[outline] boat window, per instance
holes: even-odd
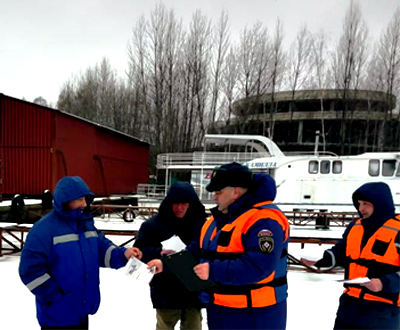
[[[394,172],[395,172],[396,160],[392,159],[394,160],[383,160],[382,165],[382,175],[385,176],[393,176]]]
[[[378,160],[370,160],[369,163],[369,167],[368,172],[370,176],[378,176],[380,171],[380,161]]]
[[[318,161],[310,161],[309,164],[309,173],[312,174],[316,174],[318,173],[319,165]]]
[[[328,161],[324,160],[326,161],[321,161],[321,165],[320,172],[323,174],[329,174],[330,172],[330,161]]]
[[[400,177],[400,162],[398,162],[397,172],[396,173],[396,177]]]
[[[342,161],[333,161],[332,169],[332,173],[337,174],[343,173],[342,172]]]
[[[273,173],[272,169],[268,168],[256,168],[251,170],[253,171],[251,172],[256,173],[265,173],[271,175],[272,171]]]

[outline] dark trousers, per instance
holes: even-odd
[[[81,324],[68,326],[63,327],[59,327],[49,326],[41,327],[41,330],[66,329],[84,330],[88,330],[89,328],[88,316],[87,315],[85,322]]]
[[[334,326],[334,330],[344,330],[359,329],[363,329],[363,328],[352,325],[337,317],[336,318]]]
[[[180,330],[202,330],[202,319],[201,310],[194,308],[189,308],[187,309],[156,309],[156,320],[157,318],[156,330],[173,330],[180,319]]]

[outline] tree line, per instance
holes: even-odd
[[[252,26],[243,28],[237,40],[233,40],[230,31],[228,13],[222,12],[218,21],[214,23],[199,10],[194,12],[187,27],[173,12],[160,2],[148,16],[142,16],[133,27],[127,50],[128,70],[120,77],[107,58],[68,79],[62,86],[57,103],[58,108],[145,140],[152,144],[152,157],[163,152],[185,152],[199,146],[207,129],[217,122],[225,122],[228,126],[233,117],[233,104],[235,100],[250,98],[256,102],[264,93],[271,93],[271,107],[264,112],[270,117],[269,123],[263,123],[263,134],[273,139],[274,133],[274,115],[278,106],[274,101],[274,94],[279,91],[291,91],[294,99],[296,91],[304,89],[340,89],[342,101],[340,138],[344,149],[351,121],[351,109],[348,104],[349,90],[377,90],[385,92],[387,96],[386,121],[400,121],[400,113],[394,109],[392,94],[400,97],[400,7],[396,10],[378,39],[373,41],[363,17],[359,2],[352,0],[343,19],[341,37],[331,42],[323,31],[313,33],[303,24],[289,48],[284,46],[284,27],[279,18],[270,30],[264,22],[255,22]],[[383,149],[385,125],[380,125],[379,148]],[[246,133],[245,123],[242,123],[241,132]],[[320,111],[324,111],[322,99]]]

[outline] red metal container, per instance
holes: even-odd
[[[138,183],[148,182],[149,154],[149,144],[136,138],[67,113],[10,97],[0,93],[0,194],[3,198],[10,197],[17,193],[24,196],[39,197],[45,189],[54,190],[55,185],[62,176],[79,175],[86,181],[93,192],[98,196],[108,196],[118,194],[124,195],[134,193]]]

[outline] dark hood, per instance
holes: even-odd
[[[380,219],[384,221],[388,220],[390,218],[394,217],[395,213],[395,209],[392,195],[389,187],[386,183],[382,182],[370,182],[372,183],[367,183],[358,188],[352,195],[353,204],[357,210],[359,205],[358,200],[361,200],[371,202],[374,206],[374,211],[373,215],[369,218]]]
[[[204,214],[205,218],[205,209],[203,205],[200,201],[196,192],[191,184],[187,182],[179,182],[171,185],[167,195],[160,205],[159,212],[163,219],[176,219],[172,210],[172,203],[184,203],[188,202],[190,205],[188,210],[184,218],[187,218],[195,214],[197,219],[200,214]]]
[[[57,183],[54,194],[54,211],[63,217],[72,220],[82,220],[91,218],[90,207],[91,202],[93,201],[94,195],[90,190],[88,186],[83,179],[77,176],[72,177],[64,177]],[[79,210],[65,210],[63,204],[78,199],[82,197],[86,197],[87,206],[82,214]]]

